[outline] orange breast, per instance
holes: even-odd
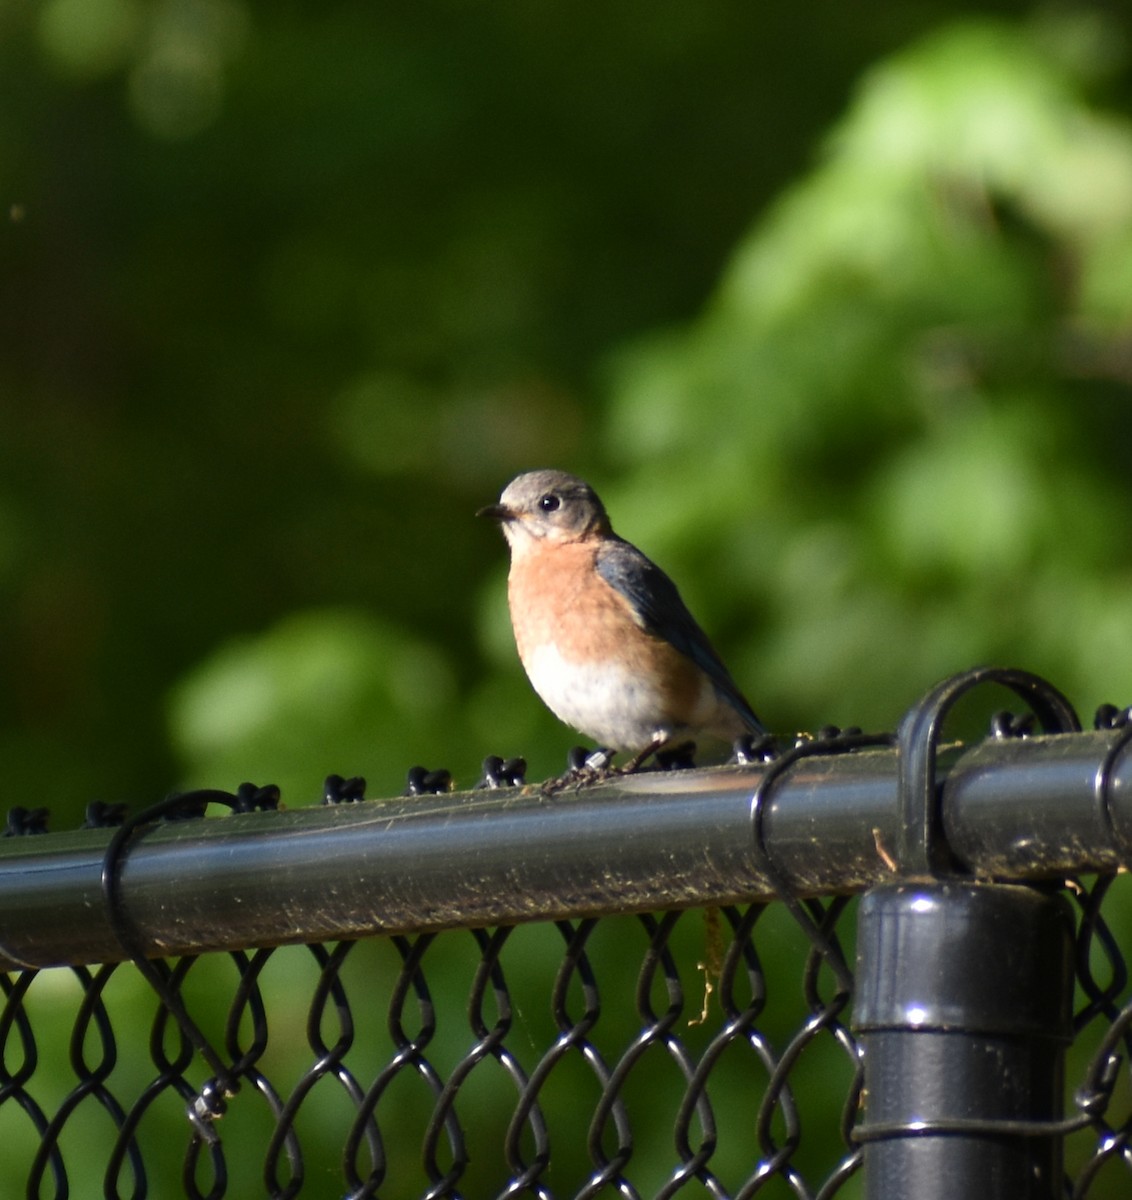
[[[519,655],[529,672],[532,655],[540,648],[552,644],[564,661],[582,666],[600,663],[618,663],[629,675],[652,682],[651,695],[658,710],[647,718],[657,724],[694,725],[701,719],[699,712],[707,700],[702,671],[688,658],[662,639],[648,633],[635,621],[629,601],[602,579],[595,569],[596,546],[595,542],[536,546],[513,560],[509,577],[509,603]]]

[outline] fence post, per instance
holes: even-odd
[[[954,880],[881,887],[864,895],[858,919],[857,990],[853,1024],[862,1050],[864,1071],[863,1171],[865,1200],[955,1200],[956,1196],[991,1200],[1054,1200],[1062,1190],[1062,1138],[1039,1123],[1059,1120],[1062,1112],[1064,1057],[1071,1035],[1073,921],[1069,906],[1059,894],[1018,886]]]

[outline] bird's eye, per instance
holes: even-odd
[[[557,510],[560,506],[560,501],[559,497],[553,494],[545,494],[538,500],[538,505],[541,510],[548,513]]]

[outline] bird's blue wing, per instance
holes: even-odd
[[[615,538],[605,543],[597,554],[596,567],[600,576],[628,601],[639,624],[648,632],[667,641],[698,665],[710,678],[717,691],[740,715],[753,733],[765,733],[766,729],[740,691],[705,634],[688,609],[671,579],[647,557],[628,542]]]

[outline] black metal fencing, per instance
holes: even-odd
[[[758,763],[707,770],[648,771],[558,793],[515,785],[356,804],[357,782],[334,781],[334,805],[276,812],[269,789],[185,796],[134,817],[98,809],[90,829],[0,841],[0,1148],[0,1197],[172,1197],[867,1197],[871,1200],[1118,1198],[1132,1189],[1132,998],[1125,961],[1132,950],[1132,892],[1119,871],[1132,859],[1132,724],[1127,713],[1106,708],[1088,733],[1055,688],[1021,671],[975,671],[935,688],[889,738],[826,730]],[[1023,700],[1027,717],[995,716],[989,739],[942,743],[943,722],[962,697],[994,686]],[[219,819],[177,820],[213,801],[237,810]],[[43,829],[39,812],[10,816],[10,833]]]

